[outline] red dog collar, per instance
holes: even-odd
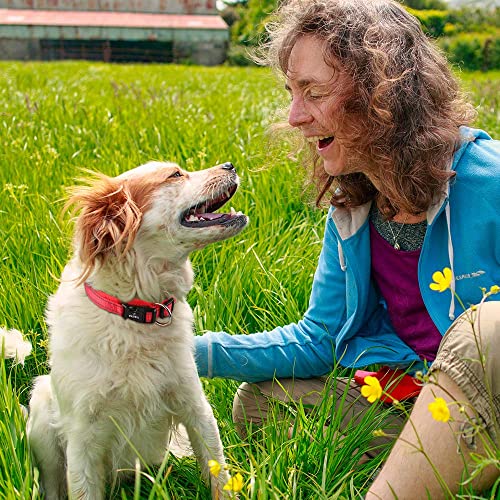
[[[167,299],[161,303],[153,303],[144,301],[139,299],[135,299],[127,303],[122,303],[119,299],[104,292],[94,289],[86,282],[84,286],[86,294],[91,301],[100,308],[106,311],[136,322],[150,324],[154,323],[161,326],[167,326],[170,324],[174,307],[175,301],[173,297]],[[166,322],[160,322],[156,319],[164,319],[167,318]]]

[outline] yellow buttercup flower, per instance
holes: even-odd
[[[450,288],[452,279],[452,272],[450,268],[446,267],[442,271],[436,271],[432,276],[433,282],[428,286],[433,290],[442,292]]]
[[[382,392],[382,388],[379,381],[376,377],[370,376],[366,376],[364,379],[365,386],[364,384],[361,388],[361,393],[366,399],[367,397],[368,402],[372,403],[381,398]]]
[[[447,422],[450,418],[450,411],[446,402],[442,397],[436,397],[435,400],[428,405],[428,409],[431,413],[433,418],[437,421]]]
[[[231,477],[223,488],[224,490],[229,491],[238,492],[242,490],[243,486],[243,478],[241,474],[238,472],[235,476]]]
[[[211,474],[215,477],[219,477],[218,476],[221,470],[221,465],[215,460],[209,460],[208,462],[208,466]]]
[[[491,286],[489,293],[492,295],[499,293],[500,293],[500,286],[496,285],[492,285],[494,286]]]

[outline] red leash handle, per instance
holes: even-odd
[[[402,401],[416,397],[420,393],[422,386],[415,378],[407,374],[402,370],[398,369],[394,369],[384,366],[377,372],[373,372],[358,370],[355,372],[354,379],[358,384],[363,385],[365,377],[370,376],[374,377],[378,379],[382,388],[383,393],[380,399],[384,402],[391,403],[395,400]]]

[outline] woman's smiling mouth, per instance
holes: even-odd
[[[334,140],[334,136],[308,136],[310,137],[306,137],[307,142],[314,143],[318,144],[317,145],[318,150],[320,151],[327,148],[333,141]]]

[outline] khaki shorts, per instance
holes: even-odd
[[[500,420],[500,302],[485,302],[474,314],[474,328],[471,322],[470,310],[460,316],[451,326],[443,338],[436,359],[432,365],[430,374],[439,370],[445,373],[455,382],[465,395],[493,440],[498,442],[498,427]],[[270,401],[288,404],[300,400],[305,408],[313,408],[325,401],[325,392],[333,393],[332,401],[336,406],[335,410],[342,410],[341,429],[362,418],[372,405],[360,394],[360,387],[350,378],[341,378],[320,377],[311,379],[283,379],[252,384],[244,383],[238,388],[233,404],[233,420],[240,435],[245,436],[249,425],[259,426],[266,422]],[[407,419],[401,412],[393,411],[387,413],[382,429],[388,434],[398,434]],[[379,437],[373,440],[373,450],[384,449],[379,446],[393,441],[393,438]]]
[[[473,323],[470,309],[461,315],[452,325],[443,338],[436,358],[431,367],[430,373],[440,371],[446,373],[459,387],[483,422],[486,429],[494,441],[499,442],[500,408],[500,302],[496,301],[484,302],[473,314]]]

